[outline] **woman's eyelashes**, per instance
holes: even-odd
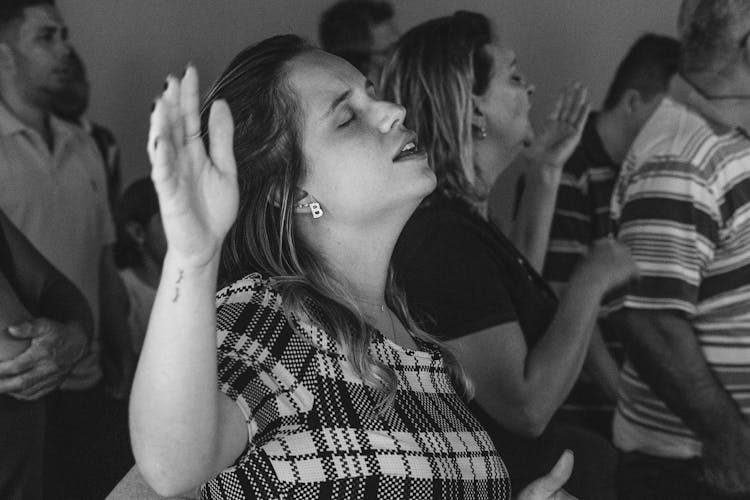
[[[338,128],[344,128],[346,127],[354,121],[355,115],[353,112],[349,112],[344,118],[342,122],[341,121],[337,127]]]

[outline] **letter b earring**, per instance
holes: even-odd
[[[298,204],[296,208],[302,208],[309,207],[311,215],[315,219],[319,218],[323,216],[323,211],[320,206],[319,202],[310,202],[312,203]]]

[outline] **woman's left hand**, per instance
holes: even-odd
[[[525,154],[530,161],[541,168],[550,169],[560,169],[570,156],[579,142],[583,131],[590,108],[587,88],[578,83],[574,83],[563,90],[557,100],[553,111],[546,120],[542,130],[531,142]]]

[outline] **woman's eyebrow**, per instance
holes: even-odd
[[[338,106],[347,100],[351,96],[352,92],[351,90],[348,90],[343,93],[334,99],[329,108],[324,115],[324,118],[328,116],[334,112]]]

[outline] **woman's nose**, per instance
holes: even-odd
[[[533,96],[534,93],[536,89],[534,84],[529,83],[527,86],[526,90],[527,94],[529,97]]]
[[[404,107],[400,105],[386,101],[379,101],[376,105],[378,109],[378,127],[382,133],[386,133],[400,126],[403,122],[405,117],[406,111]]]

